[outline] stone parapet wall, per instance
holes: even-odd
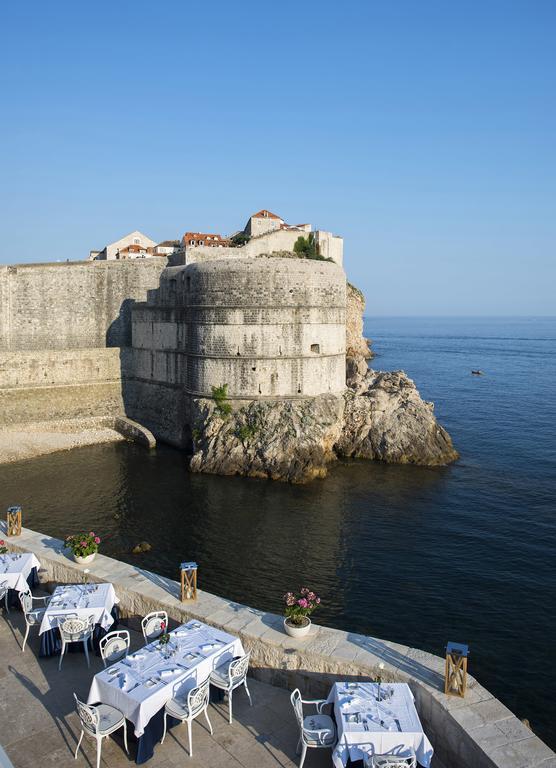
[[[197,602],[180,603],[178,583],[135,566],[100,555],[89,567],[92,580],[112,582],[119,598],[122,615],[132,622],[152,610],[166,610],[173,621],[181,623],[193,617],[240,637],[245,648],[251,652],[251,674],[259,680],[292,690],[298,686],[306,697],[325,696],[335,680],[375,679],[380,672],[378,664],[384,663],[383,680],[407,682],[412,689],[421,721],[440,761],[451,768],[554,768],[556,755],[506,708],[471,676],[465,698],[444,696],[443,690],[444,660],[431,654],[386,640],[316,625],[307,639],[296,640],[285,635],[282,628],[282,617],[264,612],[200,591]],[[56,583],[75,583],[83,580],[83,570],[62,552],[62,542],[24,528],[21,536],[7,540],[10,549],[34,552],[41,563],[40,579],[49,588]],[[202,583],[202,563],[199,577]]]

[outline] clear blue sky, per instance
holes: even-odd
[[[556,2],[552,0],[483,0],[454,2],[422,0],[261,2],[43,2],[5,3],[2,9],[0,132],[0,263],[76,259],[137,227],[156,240],[179,237],[188,229],[228,233],[242,226],[249,214],[265,206],[292,222],[307,221],[345,237],[345,264],[349,277],[367,293],[368,314],[556,314]]]

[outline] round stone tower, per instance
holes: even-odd
[[[253,257],[247,258],[224,258],[166,270],[163,274],[157,303],[173,309],[178,325],[177,346],[186,357],[185,388],[190,395],[212,397],[212,387],[227,385],[228,397],[245,399],[306,397],[327,393],[339,393],[345,389],[346,279],[342,268],[331,262],[295,258]]]

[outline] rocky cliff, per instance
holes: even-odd
[[[225,408],[211,400],[198,399],[193,402],[193,453],[190,466],[192,471],[228,475],[235,474],[297,482],[304,482],[326,475],[328,465],[339,457],[360,458],[436,467],[454,461],[458,455],[447,432],[438,424],[433,412],[433,404],[423,401],[413,381],[403,372],[376,372],[368,368],[367,360],[372,356],[363,333],[364,298],[356,288],[348,284],[346,336],[346,392],[342,395],[322,395],[316,398],[285,401],[252,401],[237,410]]]

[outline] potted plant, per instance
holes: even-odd
[[[303,586],[300,590],[298,595],[290,591],[284,595],[284,599],[286,607],[285,612],[284,627],[287,634],[298,638],[306,636],[310,632],[311,622],[309,616],[317,607],[321,601],[314,592]]]
[[[86,564],[92,562],[96,555],[101,540],[99,536],[92,531],[89,532],[66,537],[65,543],[65,547],[71,549],[75,561],[80,564]]]
[[[8,553],[8,549],[6,545],[4,540],[0,539],[0,555],[6,554]]]

